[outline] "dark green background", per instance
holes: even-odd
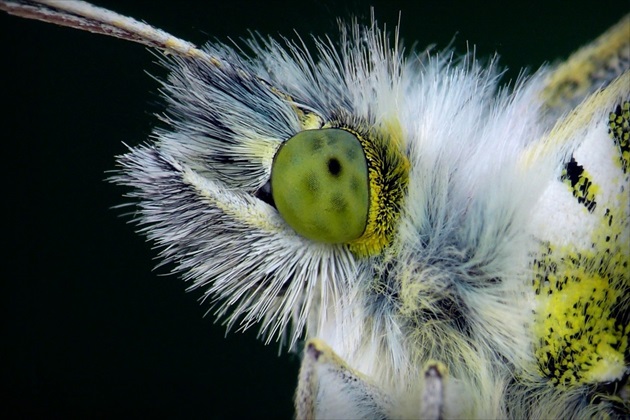
[[[164,269],[153,271],[155,252],[112,207],[123,202],[124,189],[105,183],[106,171],[114,169],[114,156],[126,152],[122,141],[134,146],[147,138],[155,119],[151,115],[161,109],[156,82],[144,72],[163,77],[164,72],[142,46],[78,31],[1,15],[0,19],[2,100],[5,109],[0,113],[2,139],[0,157],[2,171],[3,245],[0,358],[4,401],[2,409],[27,415],[104,417],[116,414],[224,418],[267,417],[290,418],[299,357],[285,354],[278,358],[276,345],[265,346],[255,338],[255,331],[228,334],[198,304],[199,292],[184,293],[185,284]],[[547,60],[562,58],[612,25],[626,12],[628,2],[515,2],[507,4],[442,2],[438,5],[391,1],[317,2],[311,0],[266,4],[233,0],[209,3],[151,2],[103,1],[99,4],[148,22],[198,44],[215,37],[221,40],[245,38],[248,29],[275,35],[336,34],[335,18],[355,15],[367,19],[370,4],[375,5],[378,19],[393,28],[402,10],[402,38],[409,44],[447,46],[456,34],[454,47],[461,52],[474,43],[481,58],[498,52],[513,78],[521,67],[537,68]]]

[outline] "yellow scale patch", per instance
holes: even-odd
[[[626,101],[615,109],[615,111],[610,113],[609,118],[609,134],[619,149],[620,153],[618,157],[618,163],[624,173],[628,173],[630,158],[630,102]]]
[[[541,374],[558,386],[570,386],[608,382],[622,379],[625,373],[627,361],[630,357],[629,337],[630,333],[629,317],[630,293],[630,243],[627,235],[630,199],[628,192],[622,189],[618,192],[616,204],[601,210],[602,216],[597,228],[591,233],[591,247],[579,250],[573,245],[556,246],[545,242],[533,266],[535,274],[533,284],[538,303],[534,330],[535,338],[535,353]],[[630,102],[624,102],[611,113],[609,119],[609,132],[621,152],[613,157],[625,172],[628,168]],[[589,175],[584,172],[570,180],[565,172],[561,179],[571,187],[575,196],[594,201],[598,190],[586,184]]]
[[[559,248],[549,245],[546,251],[536,263],[538,271],[535,276],[534,285],[540,304],[536,312],[538,317],[534,331],[538,341],[535,353],[542,374],[550,379],[554,384],[566,386],[610,381],[620,379],[625,371],[624,359],[629,350],[628,343],[630,325],[622,325],[615,316],[629,293],[627,281],[628,257],[618,249],[613,253],[601,253],[594,250],[584,253],[577,253],[565,247]]]

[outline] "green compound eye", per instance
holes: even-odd
[[[318,129],[302,131],[285,142],[274,158],[271,175],[271,190],[276,207],[284,219],[296,232],[309,239],[329,243],[344,243],[360,237],[366,229],[369,203],[368,168],[364,152],[359,140],[350,132],[339,129]]]

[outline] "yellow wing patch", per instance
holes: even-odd
[[[619,154],[616,160],[624,173],[628,173],[630,158],[630,102],[626,101],[621,105],[617,106],[614,111],[609,114],[609,133],[615,144],[619,149]]]
[[[534,285],[540,304],[537,311],[535,334],[538,339],[536,355],[541,372],[555,384],[566,386],[611,381],[621,379],[625,371],[624,359],[628,352],[628,338],[630,327],[624,320],[620,313],[628,303],[623,301],[629,292],[627,283],[628,255],[617,248],[608,253],[601,253],[597,247],[584,253],[577,252],[569,247],[556,248],[550,244],[547,250],[538,261]]]
[[[535,272],[533,286],[537,297],[536,320],[534,329],[535,353],[541,374],[556,385],[566,387],[622,380],[627,371],[626,361],[630,356],[628,341],[630,333],[630,232],[630,177],[628,173],[628,146],[630,111],[630,93],[628,84],[630,73],[626,72],[612,85],[588,100],[552,132],[551,140],[560,144],[578,144],[563,169],[559,179],[571,195],[559,194],[560,189],[544,198],[545,206],[551,207],[555,201],[576,200],[587,211],[562,214],[582,240],[563,240],[561,229],[557,229],[557,234],[541,235],[542,245],[533,267]],[[609,112],[591,113],[593,100]],[[550,223],[546,227],[552,233],[555,227]],[[573,133],[567,138],[559,133]]]

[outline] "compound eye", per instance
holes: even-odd
[[[342,129],[318,129],[302,131],[285,142],[281,147],[274,158],[271,175],[271,191],[277,209],[287,223],[302,236],[317,241],[329,243],[344,243],[359,238],[365,230],[367,222],[369,206],[369,185],[367,161],[361,144],[355,135]]]

